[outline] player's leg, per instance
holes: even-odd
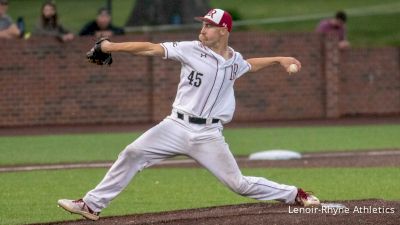
[[[146,133],[133,143],[129,145],[119,154],[118,158],[106,174],[101,182],[92,190],[85,195],[83,199],[76,200],[62,199],[58,201],[58,205],[70,212],[73,213],[79,214],[91,220],[96,220],[99,218],[99,214],[103,208],[107,207],[111,200],[115,198],[129,183],[136,174],[144,168],[149,166],[163,159],[166,155],[160,155],[155,152],[147,152],[143,150],[142,145],[134,143],[135,142],[148,139],[145,137],[152,136]]]
[[[194,144],[194,149],[190,152],[190,156],[193,158],[212,173],[223,183],[233,191],[244,196],[260,200],[275,200],[282,201],[286,203],[294,203],[297,193],[297,188],[295,187],[277,183],[266,179],[262,177],[243,176],[232,154],[221,133],[214,132],[208,135],[209,142],[205,142]]]
[[[110,201],[116,197],[129,183],[135,175],[143,169],[152,165],[162,160],[175,155],[180,154],[183,138],[181,138],[182,133],[173,123],[168,120],[161,121],[161,123],[149,130],[122,151],[116,161],[109,170],[101,182],[92,190],[87,193],[83,200],[92,210],[96,212],[100,211],[108,205]]]

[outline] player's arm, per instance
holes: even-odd
[[[135,55],[150,56],[164,56],[164,48],[159,44],[157,44],[149,42],[126,42],[116,43],[108,41],[103,41],[101,44],[101,49],[102,51],[107,53],[118,52],[126,52],[131,53]]]
[[[296,59],[292,57],[263,57],[261,58],[251,58],[246,60],[251,66],[251,68],[249,72],[256,72],[264,68],[268,67],[272,65],[279,64],[288,72],[290,72],[288,67],[292,64],[296,64],[299,71],[301,68],[301,63]]]

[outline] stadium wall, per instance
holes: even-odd
[[[33,38],[26,40],[1,40],[0,45],[2,55],[0,59],[0,127],[56,125],[75,125],[139,123],[156,122],[170,114],[180,74],[180,64],[159,58],[143,57],[133,57],[127,53],[113,54],[114,62],[111,67],[105,66],[101,67],[87,63],[85,53],[93,44],[93,37],[80,37],[70,43],[60,43],[50,38]],[[236,81],[235,86],[236,104],[235,121],[249,122],[273,120],[337,118],[352,115],[384,115],[400,113],[400,51],[396,47],[337,50],[337,40],[331,37],[308,33],[284,33],[236,32],[231,38],[231,46],[246,58],[265,56],[293,56],[299,59],[303,66],[300,73],[289,76],[278,64],[259,72],[245,75]],[[150,41],[154,42],[188,40],[195,40],[198,33],[156,33],[152,35],[129,35],[112,38],[116,41]]]

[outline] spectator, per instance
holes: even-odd
[[[11,39],[15,38],[19,38],[21,32],[16,25],[12,20],[11,17],[6,14],[8,9],[8,0],[0,0],[0,38]]]
[[[336,17],[332,18],[321,20],[319,24],[316,29],[316,32],[321,33],[334,33],[338,35],[339,41],[339,48],[342,49],[349,48],[351,44],[347,41],[346,32],[346,25],[347,17],[346,13],[342,11],[338,11],[335,16]]]
[[[35,35],[42,36],[51,36],[55,37],[62,42],[66,42],[70,41],[74,39],[74,35],[70,32],[65,29],[64,28],[58,21],[58,16],[56,6],[52,1],[47,1],[42,5],[41,10],[41,15],[40,20],[35,29],[33,34]]]
[[[110,37],[114,35],[122,35],[125,33],[123,29],[112,25],[111,20],[111,16],[109,10],[105,8],[100,8],[97,15],[96,20],[90,22],[84,26],[80,32],[81,37],[82,36],[87,35],[93,35],[97,37]]]

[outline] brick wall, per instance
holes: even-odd
[[[316,35],[304,34],[291,34],[287,35],[277,34],[253,33],[249,34],[245,33],[241,33],[232,37],[232,46],[243,54],[245,58],[268,56],[294,56],[302,62],[303,67],[299,74],[289,76],[281,66],[277,65],[267,69],[254,73],[248,73],[236,81],[237,110],[235,116],[235,120],[240,121],[256,121],[270,119],[286,119],[319,118],[324,117],[324,93],[321,88],[324,83],[324,78],[321,72],[323,63],[323,59],[321,56],[321,37]]]
[[[142,57],[133,57],[127,53],[113,54],[114,62],[111,67],[100,67],[86,63],[85,52],[93,45],[93,37],[79,38],[71,43],[60,43],[50,38],[7,41],[1,39],[0,46],[1,53],[0,62],[0,127],[20,126],[93,124],[156,122],[169,114],[179,80],[180,64],[158,58]],[[232,35],[230,45],[246,58],[264,56],[290,55],[299,59],[303,65],[302,71],[296,76],[289,76],[279,65],[253,74],[248,73],[235,82],[237,107],[234,119],[238,121],[250,121],[315,118],[334,118],[346,115],[371,114],[391,114],[400,112],[400,100],[399,49],[395,48],[337,50],[335,39],[314,34],[301,33],[289,34],[272,34],[252,32],[239,32]],[[157,42],[177,40],[197,40],[197,32],[181,34],[156,34],[152,37],[143,35],[132,35],[115,38],[114,41],[150,41]]]
[[[0,126],[23,126],[59,124],[88,124],[126,122],[147,122],[151,121],[151,77],[149,73],[150,64],[147,58],[139,57],[134,59],[123,54],[115,55],[116,64],[124,66],[100,67],[91,65],[86,62],[85,55],[85,50],[89,49],[93,42],[92,38],[83,38],[72,43],[62,44],[52,39],[39,40],[34,38],[27,41],[2,41],[0,47],[2,55],[0,63]],[[131,37],[132,40],[145,40],[141,37]]]
[[[340,89],[340,109],[341,115],[377,114],[390,114],[399,113],[400,109],[400,80],[399,65],[400,61],[399,56],[399,49],[393,48],[381,48],[379,49],[356,49],[349,51],[342,51],[341,56],[339,69]]]

